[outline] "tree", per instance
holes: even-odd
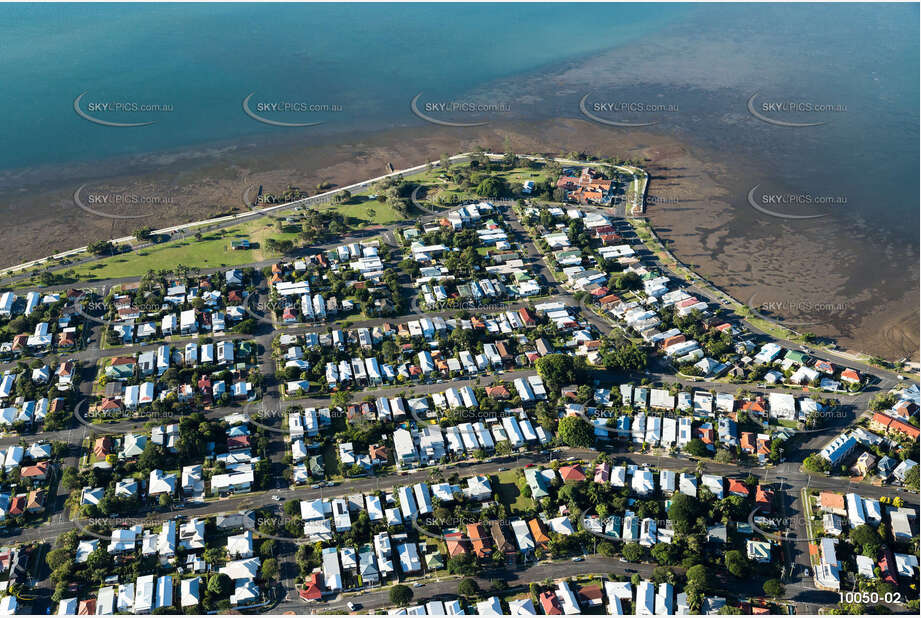
[[[285,502],[283,509],[285,514],[290,517],[300,517],[300,501],[291,499]]]
[[[637,372],[644,371],[647,366],[647,356],[634,342],[619,342],[602,350],[602,361],[607,368],[628,372]]]
[[[273,581],[278,579],[279,575],[279,568],[277,559],[273,558],[268,558],[262,563],[261,570],[262,578],[267,581]]]
[[[352,397],[350,393],[346,391],[338,391],[332,395],[332,403],[334,407],[343,408],[347,408],[350,401]]]
[[[592,446],[594,442],[594,431],[591,425],[581,417],[577,416],[567,416],[559,421],[558,430],[558,434],[561,440],[570,447],[583,447],[587,448]]]
[[[114,248],[113,244],[109,241],[100,240],[100,241],[93,242],[86,246],[89,252],[95,255],[101,255],[112,252]]]
[[[218,573],[211,576],[208,582],[207,589],[210,593],[220,598],[226,597],[230,595],[233,585],[233,583],[227,575],[222,573]]]
[[[653,558],[659,565],[672,565],[677,563],[681,555],[681,551],[677,544],[673,543],[658,543],[652,547],[651,552]]]
[[[822,474],[830,471],[830,463],[815,452],[804,459],[802,466],[805,471],[818,474]]]
[[[628,543],[623,547],[622,554],[625,559],[629,562],[641,562],[645,556],[645,551],[643,547],[637,543]]]
[[[695,588],[705,593],[711,586],[710,574],[705,565],[697,564],[687,569],[686,576],[689,585],[693,584]]]
[[[694,438],[685,446],[685,450],[690,454],[697,457],[705,457],[709,455],[709,451],[703,441],[698,438]]]
[[[71,491],[82,487],[82,483],[80,479],[78,470],[74,467],[66,467],[63,472],[61,481],[65,488]]]
[[[472,598],[478,596],[480,589],[476,580],[468,577],[461,580],[458,586],[458,594],[463,597]]]
[[[726,553],[724,559],[726,567],[731,574],[739,578],[743,578],[747,575],[749,568],[749,564],[747,558],[738,550],[731,550]]]
[[[695,499],[682,493],[677,493],[672,497],[672,501],[668,511],[668,518],[674,522],[676,531],[683,534],[689,533],[693,528],[696,523],[699,512],[699,502]]]
[[[537,360],[536,364],[537,370],[541,378],[551,389],[556,390],[564,386],[571,384],[576,381],[576,372],[573,358],[571,356],[562,354],[549,354]]]
[[[918,491],[919,487],[919,469],[921,466],[914,466],[909,469],[905,475],[904,484],[911,489]]]
[[[507,181],[504,178],[495,176],[489,176],[480,181],[474,190],[477,194],[483,197],[498,198],[507,194],[509,189]]]
[[[469,554],[463,554],[450,558],[447,563],[447,567],[450,573],[461,575],[472,575],[477,572],[477,568],[473,556]]]
[[[614,286],[618,289],[639,289],[642,285],[642,280],[639,275],[634,272],[627,272],[618,276]]]
[[[765,594],[771,597],[776,598],[783,596],[785,591],[785,588],[782,582],[778,579],[769,579],[763,583],[763,590]]]
[[[617,555],[616,548],[614,544],[606,541],[603,541],[597,545],[597,552],[601,555],[607,557],[613,557]]]
[[[867,524],[862,524],[852,529],[849,535],[849,539],[854,546],[861,548],[863,555],[875,560],[877,556],[883,541],[878,532],[875,528]]]
[[[48,552],[45,559],[46,563],[51,570],[55,570],[62,565],[70,562],[73,558],[70,552],[62,548],[58,548]]]
[[[391,603],[398,606],[405,606],[413,599],[413,590],[408,586],[401,584],[396,584],[390,588],[389,597]]]

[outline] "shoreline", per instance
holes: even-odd
[[[163,190],[176,199],[149,213],[157,228],[186,224],[216,216],[248,214],[243,197],[257,187],[279,194],[288,186],[302,187],[314,196],[320,183],[330,183],[329,191],[388,173],[388,163],[401,170],[438,158],[444,153],[470,152],[479,146],[494,152],[512,151],[559,155],[582,152],[604,156],[612,154],[643,160],[648,174],[645,216],[672,253],[715,286],[735,298],[779,299],[792,306],[821,287],[808,281],[784,280],[782,286],[767,287],[772,277],[756,277],[757,271],[749,268],[738,277],[725,267],[724,243],[731,239],[727,218],[748,213],[733,211],[734,183],[746,163],[733,160],[731,171],[720,155],[671,136],[613,129],[578,119],[557,119],[493,125],[460,131],[428,126],[339,135],[311,141],[299,137],[279,148],[258,148],[245,144],[209,159],[174,161],[144,175],[113,177],[92,186],[105,190],[140,193]],[[26,197],[0,196],[0,209],[11,221],[0,229],[0,264],[18,264],[45,257],[96,240],[131,236],[136,228],[146,226],[145,219],[123,220],[93,216],[74,205],[72,185],[62,183]],[[837,339],[842,347],[858,349],[895,360],[905,356],[917,358],[917,333],[910,335],[910,299],[889,299],[883,326],[868,313],[858,317],[867,325],[854,329],[830,319],[816,334]],[[737,253],[729,258],[745,265],[752,253]],[[791,316],[778,313],[772,317],[780,323]],[[802,250],[804,260],[813,259]]]

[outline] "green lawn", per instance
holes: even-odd
[[[369,200],[366,195],[354,195],[349,201],[341,204],[332,204],[324,209],[339,212],[344,216],[354,220],[359,225],[387,225],[407,219],[387,204],[376,200]]]
[[[205,268],[242,265],[269,258],[262,246],[266,238],[271,237],[278,239],[294,239],[297,235],[292,232],[279,232],[272,219],[261,218],[256,220],[205,234],[200,241],[192,237],[168,242],[135,252],[101,259],[74,269],[78,280],[92,280],[141,276],[150,270],[171,269],[181,264],[194,267]],[[245,238],[258,245],[255,249],[234,251],[230,249],[231,241]]]
[[[426,201],[436,205],[443,205],[472,200],[483,199],[471,191],[462,189],[453,183],[440,178],[442,174],[441,167],[413,176],[411,180],[426,187]],[[538,183],[547,179],[548,175],[541,170],[535,170],[528,167],[518,167],[508,171],[490,172],[491,175],[505,178],[514,192],[518,191],[523,183],[528,180]]]
[[[497,473],[498,483],[496,489],[500,501],[507,505],[512,513],[524,511],[532,507],[532,500],[523,495],[516,484],[516,474],[514,470],[508,470]]]

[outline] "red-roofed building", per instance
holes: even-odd
[[[756,448],[755,439],[755,434],[751,432],[741,432],[740,437],[740,446],[742,451],[751,454],[755,453]]]
[[[11,498],[10,505],[8,511],[8,515],[20,515],[24,513],[27,505],[27,498],[26,494],[20,494]]]
[[[15,351],[20,350],[26,347],[30,335],[24,334],[14,335],[12,342],[11,350]]]
[[[751,414],[764,416],[766,412],[763,401],[761,398],[751,401],[744,401],[740,410],[745,411]]]
[[[87,599],[79,602],[77,615],[96,615],[96,605],[97,603],[96,599]]]
[[[899,433],[916,440],[919,438],[919,428],[898,418],[895,418],[883,413],[875,413],[870,424],[871,428],[888,433]]]
[[[46,461],[41,461],[34,465],[30,466],[21,467],[20,475],[22,478],[34,480],[45,480],[50,469],[50,462]]]
[[[741,480],[737,479],[729,479],[728,492],[731,494],[746,498],[749,496],[749,490],[745,484]]]
[[[248,448],[250,447],[250,441],[249,436],[235,436],[227,438],[227,444],[228,450],[234,450]]]
[[[482,525],[478,523],[468,523],[466,528],[468,537],[472,544],[474,553],[477,557],[482,558],[488,557],[492,553],[491,542],[491,538]]]
[[[599,299],[599,303],[604,306],[611,305],[615,304],[620,301],[619,296],[612,294],[603,297]]]
[[[847,368],[842,371],[839,378],[843,381],[854,384],[859,384],[861,381],[861,377],[857,371],[851,368]]]
[[[34,490],[28,493],[26,500],[26,511],[30,513],[36,513],[44,510],[45,494],[44,490]]]
[[[563,482],[580,482],[586,479],[585,475],[579,467],[574,465],[575,466],[564,466],[559,469],[560,476]]]
[[[609,292],[608,288],[604,286],[601,286],[593,290],[589,293],[594,297],[599,298],[606,296]]]
[[[467,539],[459,531],[454,533],[445,534],[447,549],[449,557],[454,557],[467,554],[469,551]]]
[[[544,591],[539,596],[540,605],[545,615],[562,615],[562,610],[558,599],[552,591]]]
[[[878,566],[880,570],[880,576],[882,580],[897,586],[898,584],[898,580],[896,576],[894,556],[890,548],[886,547],[883,551],[883,554],[878,563]]]
[[[755,501],[756,507],[765,513],[770,513],[772,510],[774,494],[772,490],[759,484],[756,488]]]
[[[700,440],[705,444],[714,444],[715,434],[713,427],[701,427],[697,429],[697,433]]]
[[[101,411],[108,412],[112,412],[117,411],[121,409],[121,404],[114,398],[106,397],[108,398],[103,398],[97,408]]]
[[[316,601],[322,599],[322,591],[320,586],[308,580],[298,592],[300,598],[306,601]]]
[[[898,402],[892,410],[892,414],[903,419],[909,419],[919,412],[919,406],[912,401],[904,400],[899,402]]]
[[[528,521],[528,526],[536,544],[542,548],[547,548],[550,542],[550,539],[545,532],[542,523],[539,519],[535,518]]]
[[[596,584],[581,586],[577,592],[577,597],[582,605],[588,607],[600,607],[603,603],[604,594],[600,586]]]
[[[812,367],[817,371],[830,375],[834,375],[834,366],[829,362],[821,359],[817,359]]]
[[[102,436],[104,437],[97,438],[94,444],[94,454],[98,459],[103,459],[112,452],[113,442],[112,438],[109,436]]]
[[[661,346],[663,349],[668,347],[674,344],[679,343],[686,341],[686,337],[682,334],[678,334],[667,338],[662,341]]]
[[[508,390],[504,385],[498,385],[496,386],[490,386],[485,389],[487,397],[491,399],[507,399],[511,396]]]
[[[532,327],[536,325],[536,318],[526,307],[521,307],[518,312],[520,318],[526,327]]]

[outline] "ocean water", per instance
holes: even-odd
[[[7,85],[0,97],[0,170],[90,160],[195,146],[206,142],[290,131],[254,121],[243,113],[242,100],[254,91],[253,108],[259,102],[337,106],[341,111],[301,114],[269,113],[264,116],[285,121],[325,121],[320,130],[376,129],[412,121],[409,100],[420,91],[440,100],[458,95],[480,84],[598,52],[642,37],[681,15],[687,8],[659,6],[495,5],[351,4],[232,4],[92,5],[70,4],[3,5],[0,9],[0,71]],[[85,92],[80,109],[103,103],[170,106],[170,111],[128,111],[92,113],[96,117],[115,122],[157,122],[147,127],[119,128],[97,125],[80,118],[73,109],[74,98]]]

